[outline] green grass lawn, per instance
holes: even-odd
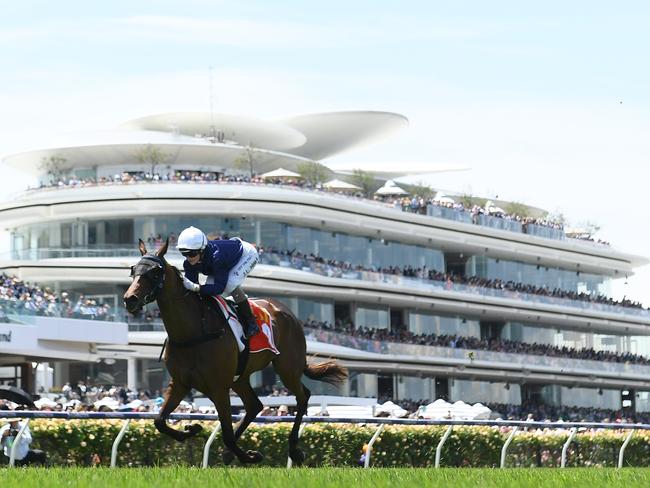
[[[20,488],[53,486],[126,488],[175,486],[192,487],[197,486],[280,488],[299,487],[329,487],[352,488],[368,487],[379,488],[439,486],[456,488],[465,487],[564,487],[587,486],[591,488],[601,487],[624,486],[632,488],[650,486],[650,468],[626,468],[622,470],[593,468],[549,469],[509,469],[505,470],[470,468],[444,468],[439,470],[420,468],[377,468],[368,470],[351,468],[311,468],[287,470],[282,468],[214,468],[203,470],[196,468],[174,467],[170,468],[120,468],[112,470],[108,468],[32,468],[0,469],[0,478],[3,486]]]

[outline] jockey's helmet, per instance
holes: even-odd
[[[206,246],[208,241],[204,233],[196,227],[190,226],[182,231],[179,236],[178,239],[177,247],[180,253],[185,256],[192,256],[197,254],[203,250]]]

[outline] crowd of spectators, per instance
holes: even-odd
[[[479,224],[479,215],[485,215],[501,219],[520,223],[525,234],[527,225],[534,225],[564,231],[564,223],[548,218],[543,218],[523,217],[519,215],[508,213],[498,207],[491,205],[482,206],[474,204],[470,207],[466,207],[462,202],[458,202],[447,200],[440,200],[433,198],[424,198],[417,195],[394,198],[390,198],[385,201],[404,211],[414,213],[426,215],[428,206],[431,205],[437,207],[449,208],[461,213],[467,212],[471,217],[471,221],[475,224]]]
[[[303,326],[310,330],[333,332],[354,338],[374,342],[389,342],[470,350],[481,350],[506,353],[545,356],[551,357],[644,365],[650,365],[650,359],[644,356],[628,353],[621,353],[598,350],[591,348],[578,348],[563,346],[554,346],[549,344],[529,343],[504,339],[482,339],[475,337],[441,334],[417,334],[404,329],[397,331],[385,329],[362,327],[356,327],[350,322],[344,322],[338,321],[333,325],[326,322],[312,321],[304,321]],[[329,335],[324,341],[332,343],[337,339]],[[350,345],[347,341],[337,345]],[[359,344],[358,349],[366,350]]]
[[[596,293],[578,292],[547,287],[502,280],[447,273],[424,267],[417,267],[408,266],[370,267],[359,265],[354,265],[345,261],[324,258],[317,255],[304,253],[294,250],[289,251],[259,246],[262,263],[266,262],[264,254],[278,255],[299,269],[307,266],[320,265],[329,267],[328,274],[335,276],[341,276],[346,272],[354,271],[359,272],[379,273],[385,275],[392,275],[444,283],[447,287],[452,288],[454,284],[508,291],[514,293],[520,293],[608,305],[629,308],[643,309],[643,304],[625,298],[618,300]],[[332,272],[339,271],[338,275]]]
[[[117,411],[158,412],[164,401],[159,390],[153,391],[145,389],[133,390],[121,385],[102,385],[92,386],[82,380],[74,384],[67,383],[56,393],[51,393],[36,400],[37,408],[44,411],[107,412]],[[485,403],[493,413],[491,417],[512,420],[556,421],[575,422],[609,422],[650,423],[650,412],[636,412],[586,407],[548,405],[541,403],[524,402],[520,404]],[[408,411],[411,417],[416,417],[419,408],[430,404],[433,400],[394,399],[384,397],[377,400],[379,404],[389,400]],[[178,407],[177,412],[198,413],[212,413],[215,409],[207,407],[196,408],[194,396],[188,396]],[[288,415],[295,411],[295,406],[280,405],[276,407],[265,406],[259,415],[269,416],[278,415]],[[267,386],[255,390],[259,396],[283,397],[290,394],[285,387]],[[0,399],[0,410],[8,410],[20,407],[11,402]]]
[[[525,402],[519,405],[512,404],[486,403],[487,407],[504,419],[514,420],[554,421],[577,422],[601,422],[606,423],[610,422],[623,423],[650,423],[650,412],[634,412],[622,410],[616,410],[587,407],[565,406],[555,406],[538,403]]]
[[[0,277],[0,321],[9,322],[8,314],[14,313],[55,317],[80,318],[96,320],[113,320],[114,318],[110,305],[105,304],[98,304],[96,300],[79,295],[76,300],[71,300],[67,292],[56,293],[48,287],[42,287],[26,283],[15,276],[10,276],[1,272]]]
[[[314,185],[302,178],[264,178],[258,175],[253,176],[226,174],[210,171],[176,170],[163,173],[147,171],[133,171],[95,178],[79,178],[72,176],[61,177],[57,180],[48,182],[42,182],[38,188],[67,187],[83,187],[101,185],[169,182],[220,183],[270,184],[303,188],[309,190],[326,190],[322,185]],[[528,226],[533,225],[559,231],[564,238],[564,226],[562,222],[545,217],[541,218],[526,217],[506,212],[502,209],[493,205],[489,206],[472,205],[468,208],[462,203],[443,199],[427,198],[417,195],[410,196],[389,197],[375,196],[373,199],[407,212],[426,215],[428,206],[448,208],[460,213],[469,215],[467,220],[481,226],[480,216],[484,215],[521,224],[521,232],[527,233]],[[569,236],[574,239],[583,240],[609,246],[608,242],[593,238],[589,233]],[[358,192],[352,196],[349,192],[345,195],[363,199],[363,194]]]

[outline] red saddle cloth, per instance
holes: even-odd
[[[269,350],[276,354],[280,354],[274,343],[273,328],[272,319],[270,313],[251,300],[248,301],[259,328],[259,332],[249,339],[250,353],[260,352],[265,350]],[[239,325],[239,320],[230,303],[220,296],[215,296],[215,298],[221,306],[223,312],[228,322],[235,320]]]
[[[258,324],[260,331],[249,339],[250,343],[250,352],[253,353],[259,352],[265,350],[270,350],[276,354],[280,354],[276,347],[274,342],[272,318],[269,312],[261,307],[251,300],[249,300],[249,304]]]

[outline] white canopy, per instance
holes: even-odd
[[[388,180],[383,187],[379,188],[375,193],[377,195],[408,195],[408,192],[396,185],[393,180]]]
[[[334,179],[323,184],[324,188],[335,190],[347,190],[354,191],[361,190],[361,188],[357,186],[338,179]]]
[[[430,419],[443,419],[466,420],[476,420],[489,419],[491,410],[480,403],[469,405],[461,401],[451,404],[441,399],[438,399],[430,404],[419,408],[417,413],[418,417]]]
[[[444,193],[438,192],[434,198],[434,201],[436,201],[443,204],[453,204],[456,202],[450,197],[445,195]]]
[[[282,168],[278,168],[278,169],[270,171],[261,175],[262,178],[301,178],[301,174]]]

